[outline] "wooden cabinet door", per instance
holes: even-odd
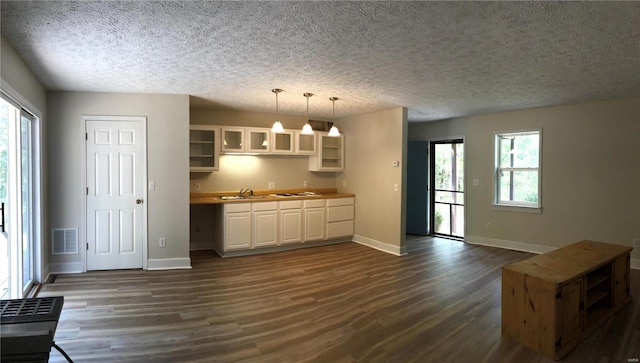
[[[325,240],[325,208],[312,208],[310,209],[305,209],[305,241],[316,240]]]
[[[234,250],[251,248],[251,212],[241,212],[239,213],[229,213],[225,214],[225,228],[224,232],[225,250]]]
[[[281,233],[281,244],[292,243],[298,243],[302,241],[302,209],[290,209],[280,211]]]
[[[560,287],[560,297],[558,300],[558,305],[557,314],[559,334],[559,342],[556,343],[556,350],[563,349],[576,343],[579,338],[583,328],[583,310],[584,282],[584,278],[580,278]]]
[[[629,255],[625,254],[617,257],[614,264],[614,272],[613,270],[614,277],[613,281],[614,287],[614,306],[619,304],[628,296],[630,288],[629,271],[630,265]]]
[[[274,246],[278,244],[277,237],[278,226],[277,223],[277,211],[259,211],[253,213],[254,235],[254,247]]]

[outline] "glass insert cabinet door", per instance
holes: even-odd
[[[245,136],[245,128],[222,128],[222,143],[221,147],[223,152],[236,152],[238,153],[245,152],[245,146],[244,142]]]
[[[271,148],[270,135],[270,131],[267,129],[247,129],[247,147],[246,152],[255,153],[268,153]]]

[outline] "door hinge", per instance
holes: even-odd
[[[88,133],[85,133],[85,140],[88,141]]]
[[[89,248],[89,245],[87,241],[86,245],[86,249],[88,252]]]
[[[89,193],[89,189],[87,186],[86,191],[86,195],[90,194]]]
[[[561,292],[557,292],[555,296],[556,299],[560,299],[562,296]]]

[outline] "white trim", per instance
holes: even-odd
[[[555,247],[546,246],[534,244],[519,242],[495,239],[476,236],[465,236],[465,242],[470,244],[486,246],[506,249],[524,252],[539,254],[547,253],[556,249]],[[636,259],[632,258],[630,261],[630,265],[631,269],[640,270],[640,259]]]
[[[556,249],[557,248],[546,246],[533,244],[521,242],[502,240],[496,239],[477,236],[466,236],[464,239],[466,243],[477,245],[487,246],[532,253],[539,254],[546,253]]]
[[[87,157],[86,153],[87,149],[86,139],[87,127],[87,121],[107,121],[130,122],[138,122],[142,123],[143,129],[142,148],[144,153],[143,160],[141,180],[143,193],[143,213],[142,242],[143,253],[142,260],[142,269],[148,269],[148,177],[147,173],[148,161],[147,136],[148,138],[147,121],[147,116],[126,116],[82,115],[82,120],[84,127],[82,138],[82,161],[81,174],[83,199],[82,197],[83,213],[81,223],[81,231],[79,238],[84,238],[84,241],[80,240],[79,243],[83,252],[82,255],[83,272],[87,272],[87,249],[82,247],[87,245],[87,196],[84,192],[87,187],[87,174],[86,176]]]
[[[352,240],[359,244],[379,250],[388,253],[398,256],[402,256],[407,255],[406,247],[405,245],[399,246],[393,245],[366,237],[358,235],[354,235]]]
[[[72,262],[50,263],[49,265],[50,269],[49,274],[70,274],[81,273],[84,271],[83,268],[84,267],[82,262],[78,261],[79,262]]]
[[[192,269],[191,262],[191,258],[168,258],[166,259],[149,259],[147,265],[147,270],[161,270],[184,269]]]

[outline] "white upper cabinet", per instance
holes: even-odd
[[[190,125],[189,140],[189,168],[190,172],[210,172],[218,170],[219,153],[220,149],[220,127],[205,125]]]
[[[317,133],[309,135],[300,133],[300,131],[295,131],[295,153],[299,155],[315,155],[317,152]]]
[[[318,153],[309,157],[309,171],[324,171],[329,172],[344,171],[344,135],[342,134],[337,137],[328,136],[328,133],[323,132],[318,135]]]
[[[235,127],[222,127],[222,143],[221,148],[222,152],[229,153],[245,153],[245,128]]]
[[[286,131],[276,133],[274,132],[271,133],[272,144],[271,153],[290,154],[294,154],[294,132],[290,130],[284,130]]]
[[[246,145],[245,152],[252,153],[269,153],[271,149],[271,133],[269,129],[263,128],[247,128],[246,131]]]

